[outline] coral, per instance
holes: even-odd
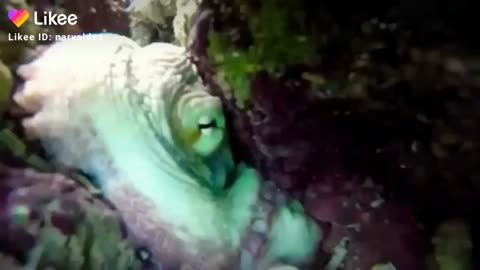
[[[192,25],[192,19],[198,7],[200,0],[176,0],[176,13],[175,17],[173,21],[173,26],[175,38],[177,43],[181,46],[188,47],[190,39],[189,33],[190,34]]]
[[[473,245],[472,238],[469,226],[464,220],[458,219],[450,219],[439,225],[432,239],[432,242],[434,246],[434,256],[439,270],[470,270],[474,269],[473,264],[473,251],[472,253]]]
[[[386,264],[378,264],[371,268],[373,269],[370,270],[396,270],[395,266],[393,264],[389,263],[384,263]]]
[[[132,2],[128,10],[131,20],[130,25],[130,29],[132,37],[136,42],[143,46],[153,42],[163,41],[164,42],[172,42],[184,47],[188,46],[190,29],[192,25],[191,20],[197,9],[199,0],[169,0],[165,1],[157,0],[137,0]]]
[[[248,53],[228,47],[220,35],[216,33],[211,33],[210,40],[209,53],[212,58],[219,67],[218,75],[220,80],[223,79],[229,84],[225,86],[228,87],[227,91],[233,88],[234,97],[238,100],[240,105],[243,105],[249,98],[249,76],[256,71],[257,67],[254,61]]]
[[[1,224],[3,229],[0,235],[1,250],[4,258],[10,258],[28,269],[46,269],[50,267],[74,269],[104,269],[105,265],[119,269],[139,269],[140,263],[135,257],[133,248],[121,229],[122,225],[118,215],[109,206],[70,179],[58,174],[40,173],[32,169],[16,169],[0,164],[1,208]]]
[[[334,189],[328,179],[337,178],[338,184],[346,184],[360,176],[384,188],[380,195],[388,212],[373,214],[374,218],[408,216],[405,220],[382,225],[380,221],[369,223],[352,241],[351,247],[359,244],[366,260],[356,263],[369,270],[375,264],[393,264],[396,269],[410,269],[414,267],[400,262],[409,262],[421,269],[425,256],[425,244],[433,228],[451,215],[475,220],[479,214],[470,206],[478,204],[479,180],[478,129],[480,125],[477,41],[472,23],[476,15],[468,1],[461,1],[452,6],[435,2],[370,5],[348,3],[344,1],[290,1],[303,6],[308,32],[285,31],[284,38],[305,34],[313,44],[315,49],[309,59],[287,66],[281,75],[248,66],[250,60],[246,51],[256,40],[247,22],[254,18],[265,1],[245,1],[248,8],[242,11],[239,1],[202,1],[194,30],[195,41],[191,47],[199,70],[212,91],[224,101],[227,115],[232,124],[232,144],[238,156],[248,160],[268,179],[301,198],[308,196],[308,189],[327,181],[324,189]],[[316,203],[307,212],[321,209],[332,215],[323,219],[329,225],[338,209],[336,203],[328,204]],[[325,200],[329,202],[364,193],[360,187],[354,192],[339,189]],[[347,261],[353,258],[336,239],[334,259],[344,256]],[[390,238],[390,231],[399,231],[410,236],[376,243],[371,238]],[[274,52],[282,46],[283,41],[270,46],[265,50]],[[244,107],[235,100],[236,94],[249,102]],[[354,211],[344,214],[354,219]],[[353,261],[348,267],[355,270]],[[420,231],[418,223],[426,228]],[[284,63],[276,60],[278,67]],[[240,60],[230,56],[239,55]]]
[[[227,87],[231,88],[238,103],[242,106],[248,101],[251,75],[262,71],[266,71],[273,75],[281,76],[288,66],[303,65],[315,57],[315,46],[310,36],[307,35],[303,7],[301,2],[268,0],[261,2],[260,7],[253,8],[245,1],[236,1],[234,5],[228,7],[228,2],[222,3],[230,13],[234,11],[241,12],[248,26],[248,30],[252,40],[246,45],[236,46],[235,42],[240,33],[230,30],[222,31],[221,25],[217,32],[210,31],[208,52],[215,65],[220,80],[224,80],[228,83]]]
[[[344,265],[344,269],[370,269],[376,265],[389,262],[397,269],[424,269],[423,255],[425,251],[424,242],[417,236],[423,231],[416,223],[413,213],[407,206],[387,201],[381,195],[381,187],[368,180],[362,183],[359,179],[349,179],[333,177],[309,188],[306,204],[309,213],[318,220],[323,223],[329,224],[329,231],[323,248],[334,256],[338,252],[334,250],[343,239],[348,239],[348,243],[345,248],[346,252],[340,263]]]
[[[420,8],[416,3],[379,5],[372,7],[359,3],[352,6],[343,1],[297,1],[291,4],[303,5],[310,32],[285,32],[284,38],[305,34],[314,45],[313,55],[305,51],[308,61],[298,56],[299,62],[286,66],[282,75],[250,65],[248,48],[255,45],[255,36],[247,22],[256,16],[265,1],[248,1],[245,11],[235,2],[202,1],[191,49],[200,72],[214,94],[222,98],[232,127],[232,144],[238,156],[248,160],[258,168],[263,176],[306,201],[310,191],[319,185],[330,192],[317,194],[318,201],[307,208],[307,212],[318,218],[320,224],[335,228],[325,234],[336,236],[324,256],[319,256],[319,263],[331,256],[331,265],[337,265],[344,259],[347,269],[371,269],[374,265],[391,264],[397,269],[423,269],[428,238],[432,225],[453,214],[471,218],[479,215],[469,206],[478,204],[478,140],[479,115],[478,110],[478,54],[470,20],[476,17],[464,1],[454,7],[469,14],[469,19],[453,15],[448,7],[437,3]],[[365,194],[377,194],[382,207],[365,215],[372,219],[360,224],[363,231],[351,233],[348,224],[334,222],[340,213],[355,224],[366,209],[359,202],[360,209],[341,208],[341,198],[356,198]],[[371,179],[374,186],[383,186],[382,191],[365,190],[359,179]],[[265,51],[281,50],[283,41],[269,45]],[[237,103],[237,95],[248,101],[247,107]],[[349,245],[342,245],[343,236],[349,236]],[[354,253],[362,254],[356,263]],[[285,62],[274,60],[281,67]],[[402,237],[392,237],[397,231]],[[380,242],[373,239],[389,239]]]
[[[172,32],[172,21],[176,13],[176,5],[174,0],[160,1],[162,0],[136,0],[131,3],[127,10],[130,18],[130,30],[132,39],[136,41],[139,45],[144,46],[155,41],[169,42],[173,41]]]
[[[269,166],[269,171],[281,171],[283,166],[279,163],[296,164],[296,160],[318,161],[314,164],[332,163],[319,155],[309,156],[323,148],[333,149],[324,154],[335,157],[345,154],[351,158],[343,163],[355,163],[355,169],[395,186],[389,190],[402,190],[402,195],[413,196],[423,205],[429,204],[429,213],[443,217],[440,208],[453,212],[469,210],[467,206],[474,201],[476,189],[467,189],[459,180],[469,186],[477,186],[478,164],[478,124],[480,119],[478,109],[478,74],[477,70],[478,54],[470,49],[475,41],[465,32],[472,27],[466,21],[475,15],[455,19],[441,4],[420,8],[432,16],[426,21],[421,20],[415,5],[384,5],[377,9],[359,6],[357,11],[348,11],[337,1],[318,4],[304,0],[306,19],[316,26],[317,32],[309,34],[317,48],[311,68],[289,66],[285,75],[277,77],[256,72],[257,67],[246,65],[250,61],[242,48],[250,46],[253,38],[250,29],[244,29],[250,13],[242,16],[237,12],[232,2],[225,2],[221,5],[210,1],[205,1],[200,10],[196,42],[192,46],[200,71],[206,77],[213,77],[211,87],[219,96],[223,96],[236,127],[234,133],[245,144],[239,149],[246,149],[245,145],[255,145],[249,149],[259,149],[248,155],[261,166]],[[299,158],[287,159],[274,153],[266,146],[275,141],[277,145],[301,145],[293,155]],[[244,101],[250,96],[250,106],[244,110],[231,101],[232,87]],[[307,167],[308,175],[296,169],[296,181],[304,181],[322,173]],[[355,142],[351,148],[342,150],[342,137]],[[432,15],[436,9],[446,13],[441,19]],[[462,2],[455,7],[468,12],[468,5]],[[283,45],[279,42],[264,51],[273,51]],[[280,179],[293,178],[290,173],[282,172]],[[226,57],[227,65],[212,67],[218,61],[224,61]],[[438,24],[440,29],[434,30],[427,25]],[[451,198],[455,204],[446,203],[445,197]],[[304,149],[310,149],[309,153],[300,154]],[[228,80],[224,79],[225,74],[232,74]],[[410,187],[412,192],[403,192]],[[239,59],[230,56],[239,55]]]

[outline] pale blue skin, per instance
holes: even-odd
[[[103,38],[102,43],[92,43],[68,41],[44,54],[37,63],[21,68],[20,75],[33,82],[16,98],[20,104],[36,91],[44,91],[49,98],[43,101],[43,107],[25,127],[34,130],[57,160],[70,167],[78,168],[94,175],[104,193],[128,219],[128,213],[135,212],[119,190],[129,190],[153,207],[144,214],[168,226],[172,238],[189,246],[184,256],[198,256],[208,251],[229,253],[240,250],[247,230],[253,218],[253,207],[258,203],[261,183],[255,170],[244,165],[235,166],[226,136],[225,121],[220,100],[208,94],[193,66],[187,59],[183,49],[174,45],[159,43],[140,48],[130,39],[112,34],[100,34]],[[304,214],[301,206],[295,204],[279,208],[268,235],[267,250],[260,261],[242,266],[241,270],[266,269],[279,260],[294,264],[301,264],[309,260],[317,248],[321,235],[315,223]],[[51,94],[47,88],[54,87],[43,81],[49,74],[49,65],[53,72],[64,67],[66,76],[70,70],[76,74],[71,78],[80,81],[64,87],[73,88],[60,93]],[[78,62],[67,61],[61,57],[62,53],[69,54],[77,50]],[[105,64],[93,67],[81,61],[87,56]],[[235,176],[232,188],[224,189],[228,174]],[[53,112],[64,121],[49,121]],[[62,108],[59,101],[69,99],[68,106]],[[219,265],[207,270],[229,269]],[[206,241],[210,243],[208,248],[199,244]],[[131,231],[135,234],[140,228],[133,226]],[[35,65],[43,67],[34,72]],[[63,130],[60,134],[53,132],[57,129]],[[47,90],[36,90],[42,85]],[[81,126],[80,132],[73,128]]]

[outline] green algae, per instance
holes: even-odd
[[[0,144],[8,148],[11,154],[16,157],[24,158],[26,155],[27,149],[26,151],[26,146],[10,129],[6,128],[0,131]]]
[[[222,74],[225,80],[233,90],[234,96],[242,105],[249,99],[249,76],[261,68],[254,57],[246,51],[241,50],[231,47],[229,47],[223,37],[218,33],[212,32],[210,35],[210,40],[209,53],[219,69],[219,74]]]
[[[304,64],[314,57],[316,51],[314,43],[310,37],[305,22],[304,8],[300,1],[272,0],[267,0],[262,2],[262,6],[257,12],[253,11],[247,11],[245,15],[247,19],[248,26],[254,40],[253,44],[249,49],[249,53],[256,59],[258,64],[265,70],[271,73],[283,73],[286,67],[292,65]],[[241,4],[243,0],[236,1]]]
[[[470,225],[463,220],[459,219],[451,219],[441,224],[437,229],[431,240],[434,248],[434,256],[438,266],[438,269],[443,270],[470,270],[474,269],[473,264],[473,245]]]
[[[310,36],[305,20],[304,8],[300,2],[281,0],[269,0],[263,1],[261,7],[255,10],[244,0],[236,0],[235,4],[245,18],[253,41],[247,48],[238,48],[232,45],[224,33],[218,32],[211,32],[209,36],[209,56],[216,65],[218,71],[233,90],[234,97],[243,105],[249,100],[250,76],[260,71],[265,71],[274,76],[281,76],[289,66],[308,64],[310,60],[314,59],[316,51],[315,42]]]
[[[6,65],[0,59],[0,113],[2,113],[6,108],[6,106],[9,100],[11,88],[12,88],[13,82],[12,76],[10,71]]]
[[[7,122],[7,126],[0,130],[0,150],[4,149],[11,155],[16,158],[21,160],[33,168],[39,171],[46,172],[54,172],[59,170],[61,168],[58,168],[42,157],[36,153],[33,153],[29,151],[27,143],[25,143],[23,139],[15,134],[9,126],[12,123]],[[101,192],[93,183],[90,179],[86,177],[81,174],[74,172],[65,172],[66,174],[88,190],[92,194],[101,194]]]

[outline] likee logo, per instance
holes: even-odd
[[[78,17],[74,14],[64,15],[66,14],[57,14],[51,11],[45,11],[41,12],[33,11],[33,24],[40,26],[54,26],[75,25],[78,23]],[[66,35],[58,34],[54,35],[44,32],[38,33],[38,35],[17,33],[8,33],[8,41],[35,41],[33,40],[43,41],[77,39],[89,40],[102,39],[98,36],[89,34],[73,35]],[[25,9],[11,9],[8,13],[9,19],[18,27],[22,26],[29,18],[30,16],[29,12]]]
[[[15,10],[17,9],[13,9],[8,12],[8,16],[11,21],[18,27],[20,27],[29,17],[29,12],[25,9]]]

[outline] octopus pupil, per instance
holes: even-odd
[[[145,248],[139,248],[136,250],[136,254],[137,258],[143,262],[149,262],[151,258],[151,253]]]
[[[217,126],[217,124],[215,120],[212,120],[212,121],[206,124],[198,124],[199,129],[201,129],[216,128]]]

